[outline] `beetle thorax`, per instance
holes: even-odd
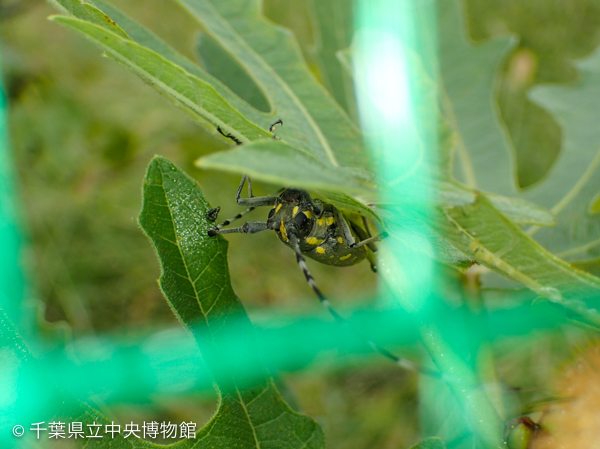
[[[289,232],[295,232],[301,242],[311,233],[315,224],[316,216],[320,213],[319,202],[315,202],[306,191],[295,189],[287,189],[278,196],[275,206],[271,209],[267,222],[269,228],[275,230],[281,240],[285,243],[289,242]]]

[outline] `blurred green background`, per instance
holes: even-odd
[[[200,128],[116,62],[101,58],[98,48],[45,19],[56,12],[41,0],[0,1],[0,33],[4,81],[9,104],[9,123],[26,239],[26,270],[42,314],[47,322],[67,322],[75,336],[112,332],[126,333],[178,324],[157,287],[159,268],[152,247],[135,222],[141,206],[141,184],[148,162],[155,153],[166,156],[198,180],[214,207],[220,204],[222,220],[239,212],[234,199],[239,177],[196,169],[192,162],[200,156],[229,145],[215,131]],[[521,39],[498,76],[498,103],[502,117],[516,148],[520,185],[525,188],[545,176],[560,149],[560,129],[548,114],[527,100],[526,91],[535,84],[572,81],[577,76],[568,61],[588,55],[600,42],[600,1],[516,0],[469,0],[464,3],[471,37],[476,41],[512,32]],[[323,426],[330,448],[398,448],[415,442],[417,435],[417,399],[415,378],[382,360],[368,367],[358,366],[353,369],[327,367],[326,357],[317,372],[287,376],[281,387],[288,401],[316,419]],[[289,311],[322,313],[291,253],[273,234],[228,235],[232,285],[252,317],[265,308],[278,307]],[[122,0],[114,3],[193,60],[195,25],[175,3],[155,0]],[[310,267],[321,288],[341,308],[373,293],[376,281],[367,264],[341,269],[311,263]],[[549,338],[542,350],[524,347],[522,353],[510,354],[503,371],[511,382],[526,387],[545,385],[552,376],[556,360],[566,356]],[[143,408],[126,405],[112,408],[108,415],[125,420],[163,420],[165,416],[202,422],[214,411],[214,397],[195,398],[160,401]],[[310,67],[316,67],[310,0],[267,0],[262,7],[266,16],[294,30]],[[270,194],[282,186],[257,184],[255,194]],[[249,219],[261,220],[265,213],[257,210]]]

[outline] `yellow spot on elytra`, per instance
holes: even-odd
[[[289,241],[284,224],[284,222],[282,219],[280,226],[280,232],[285,242]]]
[[[317,247],[316,250],[319,254],[323,254],[325,253],[325,249],[321,247]]]
[[[352,254],[346,254],[348,255],[339,258],[340,261],[342,261],[346,260],[351,257]]]
[[[323,226],[325,222],[325,219],[321,218],[322,219],[318,219],[317,222],[319,226]]]
[[[326,221],[327,221],[327,225],[330,226],[334,223],[335,220],[334,217],[328,217]]]
[[[318,242],[317,238],[313,237],[311,237],[306,239],[306,242],[311,245],[316,245]]]
[[[304,211],[305,214],[308,219],[311,219],[312,217],[312,212],[310,211]]]
[[[293,216],[295,216],[298,212],[299,207],[297,206],[296,205],[293,209]]]
[[[277,205],[275,212],[275,213],[279,212],[280,208],[281,210],[282,204],[281,202],[279,205]]]
[[[343,238],[342,237],[338,237],[338,241],[339,243],[343,243]]]

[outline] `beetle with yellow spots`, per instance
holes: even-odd
[[[368,238],[367,231],[352,221],[346,218],[337,208],[318,199],[314,199],[304,190],[289,188],[282,192],[279,196],[274,198],[275,202],[269,214],[266,228],[274,230],[283,243],[293,248],[293,244],[288,237],[289,230],[296,233],[300,250],[302,254],[324,264],[342,267],[356,264],[364,260],[374,248],[371,244],[370,250],[362,241]]]
[[[342,213],[334,206],[319,199],[313,199],[308,192],[294,188],[284,189],[278,196],[253,197],[250,179],[244,174],[236,198],[238,205],[249,206],[246,211],[224,222],[208,232],[209,236],[232,233],[240,233],[251,234],[268,230],[274,231],[282,242],[294,250],[298,263],[304,274],[307,281],[322,302],[337,319],[342,319],[330,306],[328,301],[318,288],[306,264],[304,255],[324,264],[342,267],[357,264],[366,258],[370,261],[372,270],[376,271],[373,254],[377,250],[373,243],[386,235],[370,236],[366,220],[362,221],[364,228]],[[224,227],[257,207],[272,206],[266,221],[250,221],[239,227],[231,228]],[[216,220],[219,208],[207,212],[207,218],[212,221]],[[249,198],[241,198],[241,191],[248,180]]]
[[[380,236],[370,238],[368,231],[342,213],[334,206],[319,199],[313,199],[307,191],[293,188],[287,188],[277,196],[236,198],[238,204],[253,207],[272,206],[266,222],[248,222],[237,228],[224,228],[222,224],[208,234],[213,235],[230,233],[245,233],[249,234],[272,229],[282,242],[299,253],[325,264],[343,267],[356,264],[368,258],[374,271],[375,269],[373,253],[376,249],[373,244]],[[238,194],[241,190],[248,177],[244,175]],[[225,221],[230,224],[234,219]]]

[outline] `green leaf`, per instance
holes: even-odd
[[[165,94],[176,104],[180,106],[195,119],[202,122],[208,122],[220,127],[227,131],[231,130],[235,132],[239,139],[246,142],[263,137],[267,137],[269,133],[248,120],[221,97],[212,86],[185,71],[156,53],[128,39],[111,32],[102,26],[71,17],[61,16],[54,16],[50,19],[80,33],[97,44],[111,57],[125,65],[145,81],[160,92]],[[230,128],[229,123],[236,123],[235,129]]]
[[[175,50],[153,33],[130,18],[111,4],[103,0],[96,0],[84,3],[79,0],[48,0],[60,11],[83,20],[88,20],[89,15],[87,8],[91,2],[99,8],[122,28],[132,40],[149,49],[213,86],[221,96],[235,108],[239,110],[247,119],[255,123],[272,123],[274,115],[261,113],[249,105],[232,92],[228,87]]]
[[[358,114],[352,77],[341,61],[340,53],[351,46],[353,31],[352,2],[348,0],[311,0],[310,2],[315,44],[315,57],[320,70],[321,79],[323,84],[332,94],[335,99],[346,111],[354,121],[358,122]]]
[[[593,215],[597,215],[600,214],[600,191],[592,200],[589,205],[588,210],[589,214]]]
[[[353,52],[354,52],[352,47],[348,47],[348,48],[341,50],[337,52],[337,57],[339,61],[347,75],[353,78],[353,68],[352,64]]]
[[[440,1],[439,5],[440,27],[440,53],[441,83],[443,87],[442,102],[442,113],[450,126],[456,134],[455,176],[470,187],[501,194],[514,196],[517,192],[514,164],[511,158],[512,148],[501,123],[495,97],[497,73],[503,59],[515,44],[515,39],[511,37],[499,38],[475,45],[466,35],[466,27],[460,13],[458,1]]]
[[[596,100],[600,94],[600,47],[593,54],[574,64],[580,73],[580,78],[576,83],[566,86],[552,85],[535,87],[531,92],[532,100],[547,109],[559,123],[563,131],[562,150],[553,168],[544,180],[526,193],[525,197],[551,208],[557,219],[557,226],[546,229],[535,229],[531,231],[539,242],[551,251],[568,260],[587,260],[600,256],[600,216],[593,213],[593,208],[600,192],[600,130],[597,125],[600,120],[600,113]]]
[[[347,194],[330,190],[328,191],[317,191],[317,195],[338,208],[341,209],[356,213],[382,226],[385,226],[377,211],[358,200]]]
[[[79,18],[83,20],[100,26],[122,37],[129,39],[129,37],[125,31],[113,20],[106,14],[91,3],[74,0],[49,0],[49,2],[56,8],[68,14]]]
[[[244,173],[268,182],[285,186],[292,186],[310,189],[320,189],[338,191],[368,192],[373,190],[372,184],[363,177],[364,172],[342,167],[333,166],[318,159],[303,149],[293,147],[284,141],[269,139],[255,142],[229,150],[211,154],[197,160],[196,165],[203,168],[209,168],[236,173]]]
[[[241,98],[253,107],[258,110],[265,113],[269,113],[271,109],[271,105],[260,88],[256,84],[249,73],[239,66],[233,58],[225,52],[209,34],[200,32],[197,36],[196,52],[204,68],[212,75],[226,85]]]
[[[541,226],[552,226],[556,224],[553,214],[549,211],[532,202],[519,198],[510,198],[494,194],[486,193],[486,195],[495,208],[516,223],[522,225],[529,224]]]
[[[461,251],[446,238],[441,227],[427,226],[428,221],[426,217],[411,214],[400,205],[387,204],[377,209],[377,214],[391,238],[397,238],[401,243],[415,251],[423,252],[428,256],[444,264],[465,269],[472,265],[474,259]]]
[[[571,265],[575,268],[585,271],[595,276],[600,278],[600,258],[579,262],[572,262]]]
[[[530,442],[532,436],[536,433],[536,429],[532,429],[531,425],[524,422],[519,422],[516,424],[512,424],[509,428],[507,440],[507,444],[508,448],[513,449],[526,449],[531,447]]]
[[[434,437],[429,437],[415,445],[409,449],[446,449],[446,445],[440,438]]]
[[[557,258],[524,233],[511,221],[498,212],[484,195],[479,195],[475,204],[445,210],[445,214],[452,226],[447,226],[444,219],[438,218],[437,225],[444,230],[445,237],[458,249],[487,267],[509,278],[516,280],[550,301],[576,304],[576,300],[586,300],[598,295],[600,288],[600,279],[575,269],[565,262]]]
[[[246,363],[252,363],[255,370],[261,361],[247,354],[239,358],[243,363],[231,358],[225,359],[221,351],[223,328],[229,324],[247,329],[246,335],[251,335],[251,325],[230,284],[226,258],[227,242],[221,237],[209,237],[207,231],[215,226],[204,217],[210,206],[203,196],[197,183],[164,158],[155,157],[149,165],[143,188],[143,207],[138,221],[152,242],[161,262],[162,273],[159,283],[171,307],[184,326],[191,330],[203,351],[203,356],[221,391],[221,399],[217,413],[197,435],[202,447],[213,448],[227,448],[231,447],[258,448],[276,444],[287,447],[318,448],[324,445],[322,431],[312,419],[293,412],[279,395],[262,367],[263,378],[250,382],[245,375]]]
[[[304,149],[323,162],[336,166],[349,167],[364,171],[368,175],[369,160],[364,150],[360,132],[328,91],[319,84],[306,65],[296,42],[290,32],[265,19],[260,12],[260,2],[256,0],[178,0],[216,41],[226,50],[245,71],[252,74],[255,81],[268,95],[277,111],[277,116],[286,123],[286,127],[278,131],[282,138],[293,147]]]
[[[543,226],[551,226],[555,224],[554,216],[548,211],[534,203],[520,198],[511,198],[494,194],[486,193],[487,197],[496,209],[515,222],[519,224],[533,224]],[[433,193],[443,207],[463,206],[474,203],[479,192],[474,191],[460,184],[453,182],[441,182],[435,185],[436,189]]]

